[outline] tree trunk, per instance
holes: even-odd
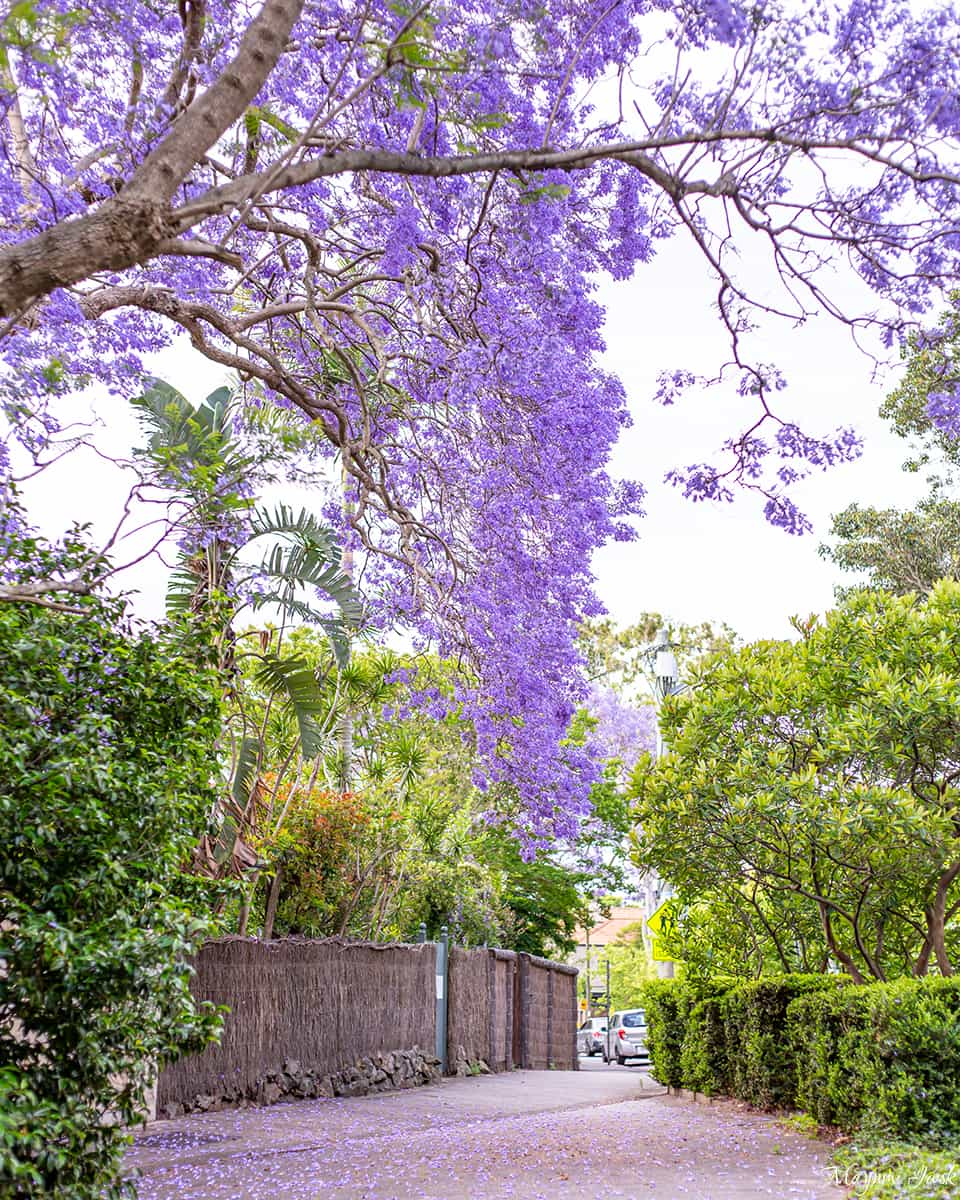
[[[833,931],[829,908],[824,902],[818,901],[818,908],[826,942],[831,954],[847,970],[854,982],[860,984],[865,983],[865,979],[852,957],[840,948]]]
[[[249,895],[245,895],[239,912],[238,931],[239,936],[246,936],[249,919],[250,909],[250,899]]]
[[[273,876],[267,898],[266,908],[263,931],[263,940],[269,940],[273,935],[273,930],[279,897],[282,867],[278,865]]]
[[[928,929],[927,939],[932,949],[941,975],[949,977],[954,972],[945,946],[945,935],[947,900],[949,889],[960,874],[960,863],[955,863],[946,869],[939,878],[933,902],[925,910]]]
[[[913,965],[912,972],[913,977],[918,978],[925,976],[928,972],[930,959],[932,951],[932,942],[929,932]]]

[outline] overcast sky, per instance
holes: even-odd
[[[684,621],[725,620],[746,638],[790,636],[789,616],[822,611],[832,604],[835,584],[854,582],[818,556],[817,548],[829,529],[831,514],[851,503],[906,506],[922,495],[923,481],[900,470],[907,448],[878,416],[878,407],[899,376],[896,362],[873,379],[875,363],[854,345],[848,329],[828,317],[797,329],[773,318],[764,321],[756,339],[762,360],[779,364],[790,381],[777,406],[810,434],[827,434],[841,424],[852,424],[865,438],[861,460],[817,473],[790,492],[813,522],[814,533],[797,538],[769,525],[762,516],[763,498],[744,494],[732,504],[692,503],[661,481],[668,467],[710,460],[725,438],[741,430],[728,394],[706,389],[667,409],[652,400],[659,371],[679,366],[708,372],[724,361],[724,334],[712,303],[714,290],[697,256],[676,240],[629,282],[602,284],[601,297],[607,309],[607,363],[625,383],[635,424],[623,436],[614,459],[618,475],[640,478],[650,493],[639,541],[605,548],[594,558],[599,592],[614,617],[627,624],[639,610],[657,610]]]

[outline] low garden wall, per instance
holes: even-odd
[[[504,950],[450,948],[445,985],[437,987],[437,944],[387,944],[289,938],[266,942],[252,938],[231,937],[207,942],[196,957],[192,989],[197,999],[228,1008],[220,1043],[162,1068],[158,1081],[157,1112],[160,1117],[240,1103],[271,1103],[284,1098],[352,1095],[410,1087],[439,1080],[442,1069],[437,1050],[437,995],[443,991],[447,1005],[447,1069],[450,1074],[506,1070],[514,1067],[576,1069],[576,969]]]
[[[576,1051],[577,1005],[577,968],[528,955],[497,949],[450,949],[447,1054],[451,1070],[463,1072],[476,1068],[500,1071],[516,1066],[528,1069],[576,1070],[579,1064]]]

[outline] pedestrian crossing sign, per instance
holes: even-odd
[[[675,923],[677,912],[677,904],[675,899],[667,899],[647,918],[646,924],[653,934],[651,955],[654,961],[661,962],[670,962],[675,961],[665,948],[663,935],[671,929]]]

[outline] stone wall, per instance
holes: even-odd
[[[273,1104],[285,1099],[331,1098],[357,1096],[407,1089],[441,1081],[440,1059],[415,1048],[362,1057],[354,1064],[332,1074],[323,1074],[293,1059],[287,1059],[276,1069],[267,1071],[250,1087],[242,1089],[236,1084],[225,1083],[222,1087],[179,1100],[167,1100],[158,1115],[167,1118],[174,1118],[192,1111],[217,1111],[226,1107]]]

